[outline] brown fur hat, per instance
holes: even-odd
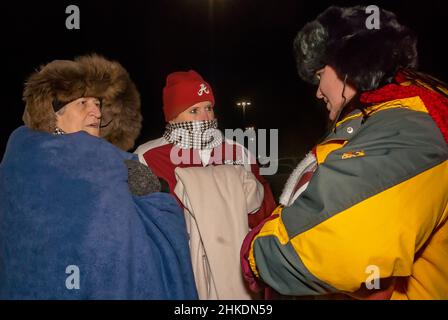
[[[56,117],[53,107],[53,101],[69,102],[82,97],[97,97],[102,99],[102,115],[100,135],[111,143],[124,150],[128,150],[134,146],[135,140],[140,134],[142,118],[140,110],[140,96],[127,71],[117,62],[108,60],[96,54],[77,57],[74,61],[66,60],[56,60],[43,66],[28,78],[23,93],[23,99],[26,104],[23,119],[26,126],[32,129],[49,132],[53,132],[56,127]]]

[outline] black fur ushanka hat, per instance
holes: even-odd
[[[313,84],[319,83],[314,73],[326,65],[332,66],[341,78],[346,77],[359,91],[369,91],[391,82],[397,70],[401,68],[417,69],[417,39],[412,31],[398,22],[394,13],[380,9],[380,29],[367,29],[366,21],[370,14],[366,12],[366,6],[359,6],[347,8],[331,6],[318,16],[315,20],[308,23],[300,30],[294,41],[294,50],[299,74],[302,79]]]
[[[29,77],[24,87],[23,98],[26,104],[23,116],[23,120],[26,126],[35,130],[53,132],[56,127],[56,116],[54,108],[55,102],[65,104],[81,97],[96,97],[102,100],[102,114],[100,136],[123,150],[128,150],[134,146],[135,140],[139,135],[142,124],[142,117],[140,107],[140,96],[135,85],[122,65],[117,62],[109,60],[97,54],[92,54],[78,57],[73,60],[55,60],[43,66]]]

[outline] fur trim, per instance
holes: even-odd
[[[359,91],[366,91],[373,90],[381,86],[392,82],[395,74],[399,68],[417,68],[417,38],[407,27],[399,24],[394,13],[380,9],[380,29],[367,29],[365,23],[368,16],[365,5],[347,8],[332,6],[319,15],[315,20],[306,24],[296,37],[294,41],[294,48],[299,76],[304,80],[311,83],[318,84],[314,73],[326,65],[333,66],[342,78],[347,74],[349,80]]]
[[[303,192],[307,187],[298,189],[295,196],[292,194],[296,185],[300,179],[303,175],[305,173],[311,170],[315,166],[317,162],[316,158],[312,152],[309,152],[305,157],[298,165],[291,174],[288,179],[284,187],[281,195],[279,200],[280,204],[285,206],[289,206],[301,192]]]
[[[128,73],[118,62],[111,61],[95,54],[78,57],[74,61],[62,60],[56,60],[40,68],[40,70],[31,75],[25,85],[23,98],[26,103],[23,119],[25,125],[32,129],[49,132],[53,132],[56,126],[56,116],[53,109],[52,103],[54,99],[68,102],[84,96],[101,97],[103,102],[102,113],[102,125],[110,124],[100,130],[101,136],[123,150],[128,150],[133,147],[134,143],[140,132],[142,119],[140,111],[140,96]]]

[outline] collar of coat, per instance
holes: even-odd
[[[400,70],[395,77],[396,83],[390,84],[373,91],[363,93],[360,98],[360,101],[365,104],[376,104],[392,100],[409,98],[419,96],[423,102],[428,112],[438,126],[448,144],[448,90],[445,84],[436,79],[424,74],[405,70]]]

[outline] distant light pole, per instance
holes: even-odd
[[[251,102],[249,101],[239,101],[241,102],[237,102],[237,106],[240,107],[242,107],[243,113],[243,122],[245,126],[246,120],[245,122],[246,118],[246,108],[247,106],[251,106]]]

